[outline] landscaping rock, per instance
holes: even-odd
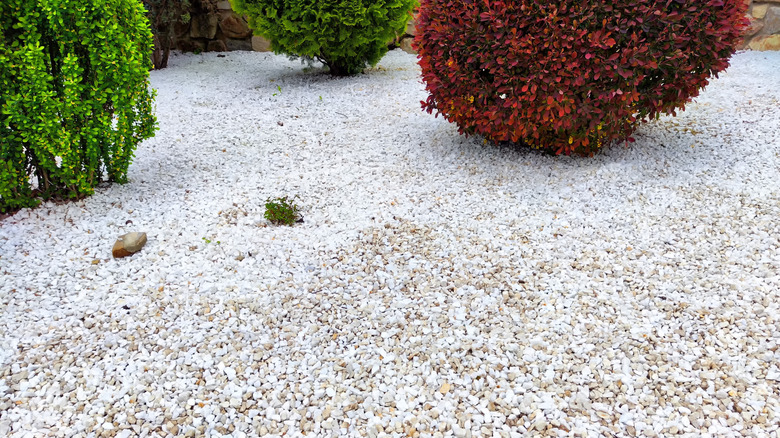
[[[769,5],[765,4],[761,5],[757,5],[753,7],[751,13],[753,18],[758,19],[762,19],[765,17]]]
[[[270,41],[262,37],[258,36],[253,36],[251,42],[253,50],[257,52],[268,52],[272,50]]]
[[[185,52],[202,52],[206,50],[206,45],[204,42],[197,40],[179,40],[177,44],[178,49]]]
[[[399,46],[404,52],[412,54],[416,54],[415,50],[412,46],[413,38],[405,38],[400,42]]]
[[[249,38],[252,34],[252,30],[250,29],[246,20],[234,12],[230,11],[226,11],[221,13],[220,14],[219,27],[224,35],[229,38],[240,39]]]
[[[750,22],[748,27],[744,30],[744,35],[749,37],[755,35],[763,29],[765,23],[761,20],[750,17],[748,17]]]
[[[219,23],[218,16],[214,14],[207,15],[197,15],[192,17],[191,21],[190,36],[193,38],[203,38],[212,39],[215,37]]]
[[[141,250],[147,241],[147,235],[143,232],[130,232],[119,237],[116,241],[112,249],[112,254],[114,258],[121,258],[129,256]]]
[[[253,50],[251,42],[249,39],[227,39],[224,41],[228,51],[251,51]]]
[[[413,35],[413,36],[417,34],[416,29],[417,20],[416,17],[412,19],[407,23],[406,32],[409,35]]]
[[[749,49],[760,51],[769,51],[780,50],[780,35],[773,35],[767,36],[758,37],[752,40],[749,45]]]
[[[766,35],[773,35],[780,32],[780,6],[772,6],[768,8],[764,18],[764,27],[762,32]]]
[[[227,49],[226,45],[223,41],[219,40],[213,40],[208,42],[207,49],[208,52],[222,52],[227,51]]]

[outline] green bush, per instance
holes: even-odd
[[[311,59],[316,59],[329,67],[331,74],[338,76],[353,75],[361,72],[366,66],[374,66],[388,50],[387,45],[398,34],[402,34],[417,0],[231,0],[234,11],[248,16],[250,25],[256,33],[271,41],[273,52]]]
[[[138,0],[3,0],[0,4],[0,212],[35,205],[38,197],[61,197],[78,198],[91,193],[102,179],[122,183],[127,181],[127,170],[138,142],[154,135],[156,123],[152,108],[154,93],[149,87],[148,76],[151,65],[152,35],[141,4]]]
[[[286,225],[291,226],[296,222],[302,220],[300,213],[300,207],[295,203],[294,198],[289,198],[286,196],[273,199],[267,199],[265,204],[266,210],[264,216],[270,222],[277,225]]]

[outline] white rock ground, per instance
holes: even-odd
[[[151,73],[161,131],[139,146],[128,184],[103,187],[86,200],[22,211],[0,222],[0,437],[310,436],[740,436],[777,437],[780,420],[780,134],[780,53],[741,53],[685,112],[643,126],[632,146],[617,145],[593,159],[554,157],[459,137],[455,127],[420,110],[425,91],[413,56],[398,51],[388,54],[378,68],[356,78],[334,79],[279,56],[257,52],[174,56],[170,68]],[[297,194],[306,222],[290,227],[268,226],[263,218],[265,198]],[[116,237],[128,231],[147,231],[149,244],[131,258],[113,260],[109,252]]]

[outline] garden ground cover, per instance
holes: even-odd
[[[776,436],[780,419],[780,134],[780,53],[743,52],[678,118],[663,117],[640,128],[632,145],[615,145],[592,159],[550,156],[509,145],[492,145],[458,135],[456,127],[419,109],[425,95],[415,57],[395,50],[365,75],[337,79],[270,53],[175,55],[168,69],[151,72],[161,131],[140,145],[126,185],[101,186],[92,198],[20,211],[0,224],[0,436],[418,436],[650,436],[686,433],[692,436]],[[297,195],[304,221],[292,227],[271,226],[263,218],[266,198]],[[110,257],[115,238],[129,231],[146,231],[149,241],[142,251],[124,260]]]

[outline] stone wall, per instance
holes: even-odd
[[[745,42],[742,48],[748,48],[754,50],[780,50],[780,0],[745,0],[751,5],[748,14],[751,24],[746,34]]]
[[[214,52],[243,50],[248,51],[270,51],[270,43],[262,37],[253,36],[252,31],[249,27],[246,19],[233,11],[228,0],[215,1],[215,12],[193,13],[189,22],[177,24],[175,46],[180,50],[188,52],[201,52],[205,51]]]
[[[241,50],[270,51],[270,43],[262,37],[253,36],[245,18],[234,13],[228,0],[215,1],[217,11],[203,14],[193,14],[190,23],[177,25],[176,46],[181,51],[226,51]],[[739,48],[757,50],[780,50],[780,0],[744,0],[749,6],[748,14],[751,24],[746,33],[744,44]],[[415,31],[415,24],[413,19],[407,27],[406,33],[400,36],[389,44],[393,47],[399,47],[410,53],[414,53],[411,44]]]

